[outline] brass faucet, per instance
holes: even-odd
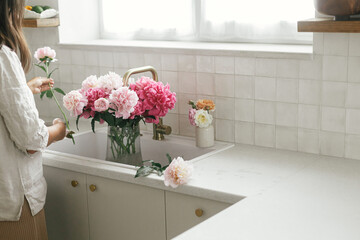
[[[154,81],[158,82],[158,75],[154,67],[150,66],[145,66],[143,67],[133,68],[128,70],[124,75],[123,78],[123,82],[124,86],[128,86],[128,82],[131,75],[145,72],[149,71],[152,73],[153,79]],[[163,119],[159,117],[159,123],[157,124],[153,124],[153,139],[156,140],[163,140],[165,139],[164,134],[166,135],[170,135],[172,130],[170,126],[164,125],[163,124]]]

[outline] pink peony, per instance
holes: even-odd
[[[193,166],[189,163],[185,162],[183,158],[179,157],[174,159],[173,159],[169,166],[168,166],[164,172],[164,184],[167,186],[171,185],[170,186],[174,188],[175,188],[179,185],[186,184],[189,180],[192,174],[193,170]]]
[[[126,87],[122,87],[116,90],[113,90],[109,97],[111,108],[115,109],[115,117],[118,118],[122,117],[123,119],[127,119],[129,118],[131,113],[134,111],[139,99],[136,93],[136,92],[133,91]]]
[[[40,62],[45,61],[43,60],[47,57],[51,59],[52,61],[56,61],[55,56],[56,58],[56,54],[55,50],[54,50],[49,47],[44,47],[42,48],[38,48],[35,53],[34,55],[35,59],[36,59]]]
[[[82,82],[82,91],[85,92],[89,89],[92,88],[98,87],[99,85],[99,83],[97,77],[94,75],[92,75],[88,77]]]
[[[191,125],[196,126],[195,119],[195,115],[197,111],[195,111],[197,110],[192,108],[190,109],[189,110],[189,120]]]
[[[121,87],[122,87],[122,78],[117,74],[113,72],[110,72],[106,75],[102,76],[98,79],[99,83],[99,87],[103,89],[108,93],[110,93],[113,89],[117,89]]]
[[[139,98],[143,102],[142,109],[146,114],[144,115],[153,116],[157,119],[146,118],[146,122],[152,123],[158,123],[158,118],[166,115],[169,109],[173,109],[175,105],[176,101],[176,94],[170,91],[170,86],[167,84],[165,87],[162,82],[157,82],[147,77],[143,77],[134,84],[130,84],[130,88],[136,92]]]
[[[100,112],[106,111],[109,107],[109,101],[105,98],[101,98],[97,99],[94,103],[94,107],[95,111]]]
[[[83,110],[85,106],[86,106],[88,101],[87,100],[78,90],[74,90],[70,92],[63,97],[63,104],[66,109],[70,112],[72,116],[77,116],[83,113]]]
[[[89,88],[84,94],[88,101],[87,108],[87,109],[91,109],[92,111],[96,111],[94,105],[95,101],[101,98],[107,98],[109,95],[103,89],[99,88]]]

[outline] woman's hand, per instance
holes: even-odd
[[[52,88],[54,84],[54,80],[50,78],[38,77],[36,77],[27,82],[28,87],[29,87],[33,94],[38,94],[44,91],[50,90],[50,87],[51,85]],[[49,87],[49,82],[50,84],[50,86]]]

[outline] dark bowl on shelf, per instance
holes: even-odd
[[[346,20],[352,15],[359,14],[360,12],[360,0],[314,0],[315,9],[319,12],[323,14],[335,16],[336,19],[341,20],[343,19]]]

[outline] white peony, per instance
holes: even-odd
[[[179,185],[186,184],[189,180],[192,174],[193,170],[193,166],[189,163],[184,161],[183,157],[179,157],[173,159],[168,167],[165,169],[164,174],[164,184],[167,186],[171,185],[170,186],[174,188],[175,188]]]
[[[211,115],[205,110],[199,109],[201,110],[197,110],[194,119],[195,117],[195,123],[197,127],[203,128],[207,127],[211,124],[213,119],[212,115]]]

